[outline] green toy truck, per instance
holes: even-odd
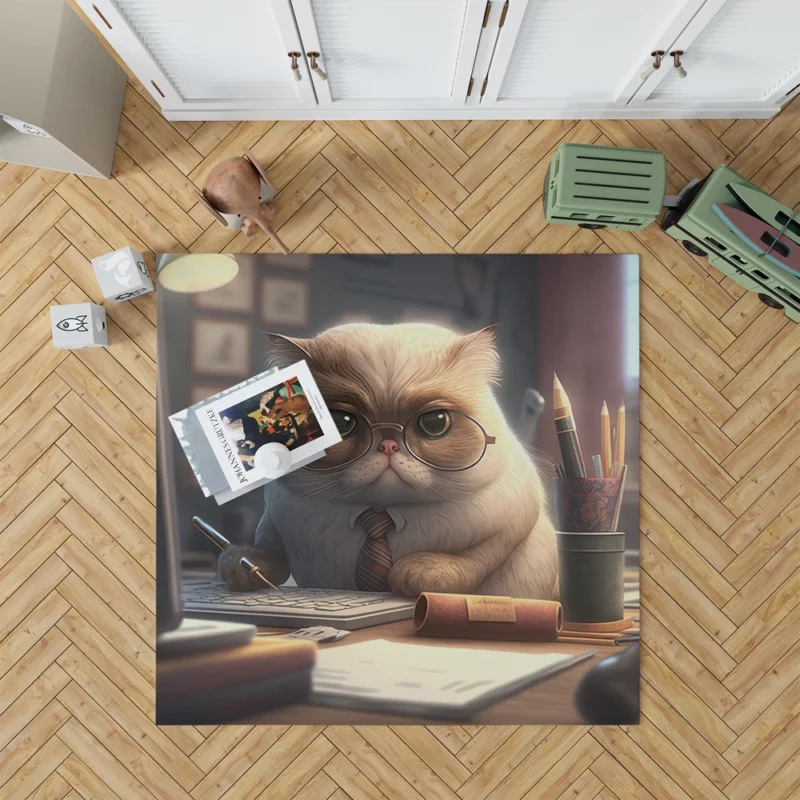
[[[544,204],[548,222],[566,224],[573,223],[585,228],[600,228],[607,227],[625,230],[640,230],[655,221],[664,203],[667,176],[665,155],[656,151],[573,144],[562,144],[549,166],[544,184]]]
[[[724,164],[711,172],[707,177],[680,196],[679,206],[666,212],[659,226],[670,236],[681,242],[685,249],[697,256],[707,256],[711,264],[748,290],[756,292],[761,300],[770,307],[785,310],[786,315],[795,322],[800,322],[800,278],[762,258],[734,233],[713,210],[713,205],[719,203],[747,211],[725,187],[729,184],[740,184],[762,191]]]
[[[640,230],[655,221],[665,204],[668,208],[660,223],[660,228],[694,255],[708,258],[711,264],[745,288],[756,293],[767,306],[783,310],[792,321],[800,322],[800,276],[761,256],[733,231],[714,210],[715,203],[748,211],[726,187],[730,184],[759,189],[726,165],[720,166],[700,181],[692,180],[678,196],[666,196],[666,159],[660,151],[618,148],[590,145],[562,144],[549,166],[544,183],[543,195],[546,219],[549,223],[572,224],[595,229],[607,227],[624,230]]]

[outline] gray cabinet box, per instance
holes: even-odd
[[[33,127],[42,135],[24,133],[0,118],[0,160],[95,177],[110,177],[127,77],[124,71],[64,0],[1,0],[0,10],[0,114]]]

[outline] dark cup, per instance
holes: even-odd
[[[569,531],[604,532],[614,531],[616,526],[615,521],[619,495],[623,488],[623,478],[565,478],[553,477],[553,496],[557,530]]]
[[[624,617],[624,568],[625,534],[621,532],[556,532],[558,545],[560,596],[565,622],[597,623],[618,621]]]

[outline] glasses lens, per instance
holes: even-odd
[[[484,431],[476,421],[461,413],[453,410],[438,409],[426,412],[411,420],[406,427],[406,445],[411,453],[424,462],[439,469],[450,470],[460,470],[468,468],[478,463],[484,454],[486,443]]]
[[[326,449],[326,455],[322,458],[307,465],[308,470],[326,470],[343,466],[363,456],[371,449],[372,437],[369,424],[362,416],[348,411],[332,409],[331,414],[339,432],[342,437],[342,441]]]

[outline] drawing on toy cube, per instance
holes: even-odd
[[[65,349],[78,349],[90,347],[100,347],[108,345],[108,338],[105,309],[101,306],[89,302],[67,305],[50,306],[51,326],[54,347]]]
[[[94,258],[92,262],[100,288],[104,298],[119,302],[128,300],[153,290],[154,287],[142,254],[131,247],[126,247],[119,250]]]

